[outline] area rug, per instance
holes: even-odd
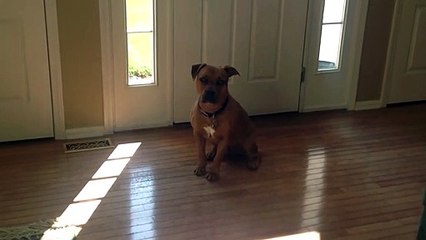
[[[40,220],[40,221],[24,225],[4,227],[0,227],[0,240],[39,240],[41,239],[46,240],[54,240],[52,239],[61,240],[75,240],[76,238],[73,233],[77,227],[73,226],[57,227],[53,227],[55,221],[50,219],[51,220]]]

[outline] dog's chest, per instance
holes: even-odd
[[[203,128],[205,132],[207,137],[210,138],[214,138],[214,135],[216,131],[213,126],[207,126],[203,127]]]

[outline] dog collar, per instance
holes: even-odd
[[[230,98],[227,97],[222,107],[218,110],[214,112],[209,112],[205,111],[198,105],[199,110],[201,114],[207,118],[210,118],[215,119],[218,114],[222,113],[225,109],[228,103],[228,99]]]

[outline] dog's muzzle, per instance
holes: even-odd
[[[216,92],[211,90],[208,90],[204,91],[204,92],[202,96],[202,102],[206,102],[215,103],[216,101]]]

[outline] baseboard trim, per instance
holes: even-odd
[[[323,111],[338,110],[347,109],[347,106],[345,105],[338,106],[340,105],[336,106],[316,106],[306,107],[301,110],[301,112],[310,112]]]
[[[77,139],[84,138],[97,137],[105,135],[105,130],[104,126],[96,126],[94,127],[89,127],[79,128],[67,129],[66,132],[66,138],[69,139]]]
[[[114,128],[114,132],[119,132],[136,130],[149,129],[156,128],[160,128],[164,127],[173,126],[173,123],[172,123],[168,121],[166,122],[155,123],[139,125],[129,126],[123,127],[117,126]]]
[[[355,105],[354,109],[355,111],[366,110],[378,109],[383,107],[382,104],[383,103],[379,100],[374,100],[370,101],[364,101],[356,102]]]

